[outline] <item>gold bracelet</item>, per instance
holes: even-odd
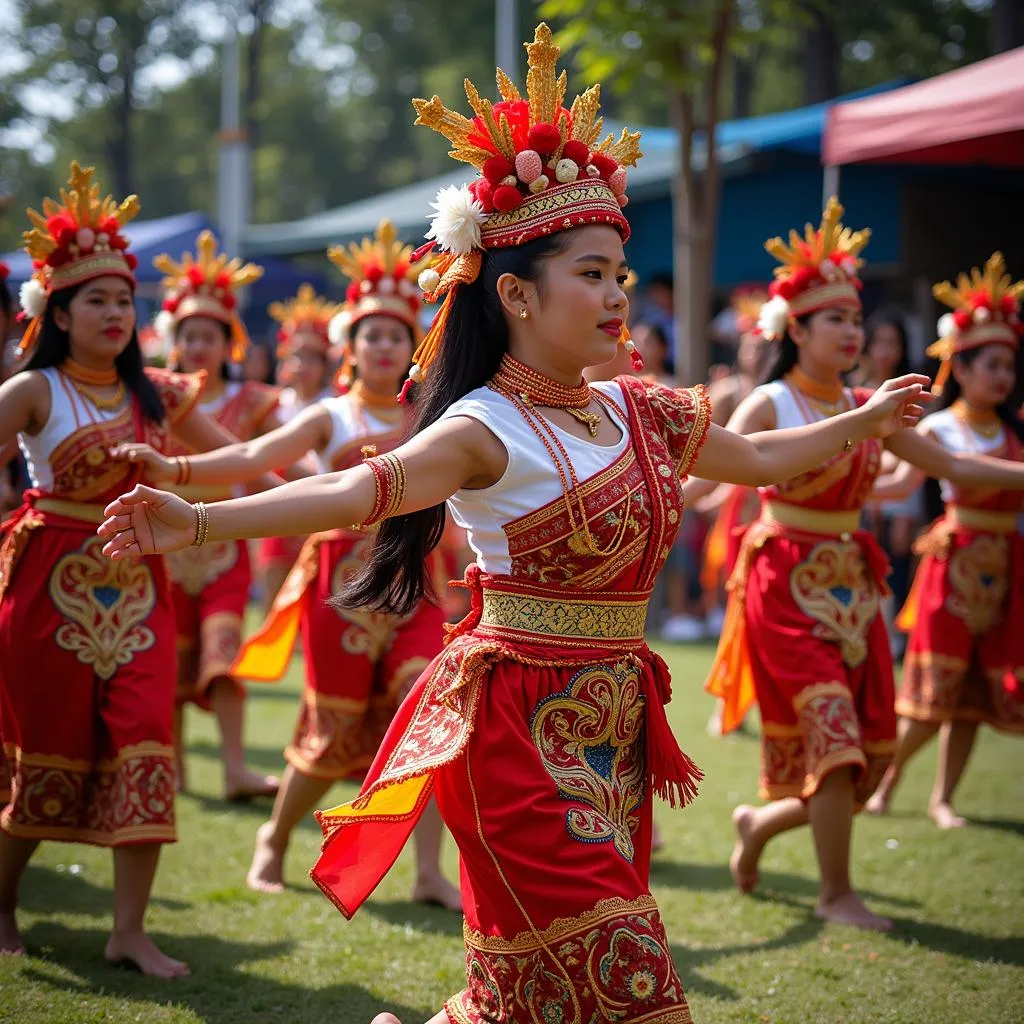
[[[174,484],[179,486],[187,484],[191,475],[191,463],[187,457],[179,455],[175,459],[177,466],[177,476]]]
[[[209,531],[209,512],[205,502],[199,501],[192,505],[196,511],[197,517],[196,535],[192,546],[201,547],[206,543]]]

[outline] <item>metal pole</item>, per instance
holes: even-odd
[[[840,175],[840,165],[829,164],[825,166],[823,177],[823,186],[822,209],[826,206],[829,198],[833,196],[839,197]]]
[[[232,11],[229,16],[222,52],[221,123],[218,174],[217,213],[223,250],[232,256],[239,255],[249,212],[248,145],[240,114],[239,45],[237,30],[237,15]]]
[[[518,34],[518,21],[517,0],[495,0],[495,49],[497,66],[503,69],[514,82],[518,79],[517,70],[520,63],[517,52]]]

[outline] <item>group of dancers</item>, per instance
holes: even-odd
[[[174,795],[182,780],[181,705],[190,700],[216,713],[223,741],[226,796],[276,795],[271,820],[258,831],[249,885],[279,891],[289,835],[339,778],[363,778],[357,799],[317,814],[326,840],[311,877],[347,918],[358,910],[414,835],[418,866],[414,896],[464,911],[468,982],[430,1024],[566,1020],[685,1024],[691,1017],[649,881],[654,794],[680,806],[695,798],[702,773],[678,746],[664,711],[673,693],[665,663],[643,641],[647,602],[678,527],[687,493],[710,482],[760,490],[760,511],[737,547],[721,644],[709,681],[728,731],[755,702],[761,713],[761,806],[736,808],[732,875],[743,892],[754,888],[763,847],[778,833],[809,823],[820,867],[819,917],[871,929],[890,927],[861,902],[850,881],[850,837],[857,808],[884,811],[906,761],[941,726],[944,756],[931,811],[940,825],[958,824],[950,801],[980,722],[1024,731],[1024,639],[1005,627],[1024,597],[1022,428],[1013,397],[1024,283],[1012,284],[999,256],[935,294],[953,310],[941,323],[942,410],[926,417],[929,379],[908,374],[871,391],[843,386],[863,347],[859,271],[869,232],[846,229],[832,200],[818,228],[767,243],[779,263],[759,329],[776,356],[768,381],[737,403],[726,428],[716,422],[705,387],[675,388],[645,377],[627,326],[627,175],[641,155],[636,133],[602,139],[597,86],[566,106],[552,33],[542,24],[529,45],[526,96],[499,70],[494,104],[468,82],[469,119],[434,99],[414,101],[418,122],[440,132],[478,176],[439,193],[427,245],[413,253],[384,223],[374,238],[330,256],[352,282],[340,309],[307,291],[277,309],[283,355],[311,368],[309,385],[284,408],[278,392],[229,380],[224,369],[245,341],[235,293],[260,270],[219,255],[210,235],[182,262],[162,259],[173,370],[144,368],[133,303],[135,261],[123,231],[139,203],[102,198],[89,170],[72,165],[69,187],[35,214],[25,242],[36,272],[23,291],[22,368],[0,387],[0,448],[18,436],[32,485],[3,527],[0,551],[0,730],[5,804],[0,819],[0,949],[24,951],[15,916],[20,878],[40,840],[90,842],[114,850],[114,924],[105,955],[166,979],[188,972],[145,934],[144,914],[162,843],[175,840]],[[899,696],[882,615],[887,560],[859,520],[865,501],[918,487],[924,474],[945,480],[946,514],[928,533],[904,620],[912,632]],[[282,780],[253,774],[243,762],[244,679],[279,679],[300,636],[306,682]],[[243,644],[241,625],[250,574],[246,541],[262,537],[287,566],[262,627]],[[446,511],[469,540],[469,615],[445,629]],[[442,820],[461,853],[458,889],[439,870]],[[339,391],[317,393],[332,344],[344,353]],[[584,372],[625,356],[632,372],[587,384]],[[421,299],[440,304],[428,331],[418,329]]]

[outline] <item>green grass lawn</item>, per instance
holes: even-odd
[[[683,745],[708,773],[699,800],[686,811],[656,808],[667,846],[654,861],[653,884],[697,1024],[829,1022],[919,1023],[1024,1021],[1024,783],[1019,772],[1021,746],[984,731],[959,795],[958,806],[972,821],[970,829],[940,834],[923,814],[936,759],[933,745],[915,763],[887,820],[860,819],[855,831],[855,879],[873,909],[896,918],[896,929],[884,937],[820,923],[812,916],[816,887],[810,838],[806,831],[783,837],[767,852],[759,894],[743,898],[732,889],[726,863],[731,847],[730,811],[736,802],[756,799],[757,743],[754,738],[713,739],[703,729],[712,706],[701,685],[712,653],[706,647],[667,650],[676,690],[670,716]],[[156,1022],[364,1024],[380,1009],[392,1009],[408,1024],[422,1024],[463,981],[461,922],[454,915],[410,905],[411,861],[409,850],[355,920],[348,923],[313,887],[306,874],[318,850],[319,833],[312,819],[297,833],[288,864],[289,889],[282,897],[257,896],[243,885],[254,833],[270,806],[234,807],[223,802],[213,721],[196,711],[188,718],[191,793],[179,800],[179,843],[165,849],[149,916],[150,929],[168,953],[189,960],[194,973],[182,982],[161,983],[104,963],[102,951],[110,920],[110,853],[84,846],[43,845],[24,878],[21,922],[31,956],[0,959],[0,1021],[69,1024]],[[285,686],[253,688],[247,732],[254,766],[276,771],[296,713],[301,664],[296,661]],[[454,878],[457,856],[449,843],[447,865]],[[331,793],[341,800],[355,791],[346,786]]]

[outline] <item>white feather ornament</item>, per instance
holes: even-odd
[[[45,287],[35,278],[31,278],[22,284],[19,291],[19,304],[28,317],[35,318],[42,315],[46,309],[47,295]]]
[[[466,254],[481,247],[481,225],[488,219],[483,207],[473,196],[467,186],[453,186],[440,189],[432,206],[436,212],[426,237],[435,239],[442,250],[457,254]]]
[[[790,310],[788,301],[780,296],[775,296],[762,305],[759,316],[757,326],[763,337],[769,340],[779,340],[784,336],[788,325]]]
[[[957,333],[957,326],[953,314],[948,312],[939,318],[937,325],[937,334],[940,339],[949,337]]]
[[[351,320],[351,314],[347,311],[342,311],[330,319],[328,326],[328,338],[332,346],[339,346],[346,343],[348,331]]]

